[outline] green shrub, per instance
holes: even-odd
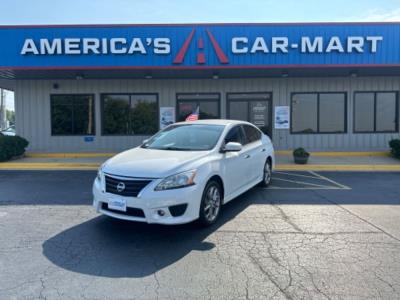
[[[300,157],[309,157],[310,155],[305,149],[300,147],[301,148],[296,148],[293,152],[293,156]]]
[[[12,157],[19,156],[23,154],[24,154],[25,150],[29,143],[27,140],[19,136],[6,136],[0,135],[0,161],[5,161],[11,159]]]
[[[391,148],[391,152],[394,157],[400,158],[400,139],[393,139],[389,141],[389,145]]]

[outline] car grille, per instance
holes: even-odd
[[[102,209],[108,211],[118,214],[120,214],[128,216],[143,218],[145,217],[143,210],[136,208],[127,207],[127,208],[126,212],[122,211],[115,210],[108,208],[108,204],[103,202],[102,205]]]
[[[117,179],[117,178],[106,175],[105,174],[106,192],[109,193],[129,197],[137,197],[137,196],[143,188],[149,184],[152,180],[148,179]],[[118,192],[118,188],[117,188],[119,184],[122,184],[126,187],[122,190]]]

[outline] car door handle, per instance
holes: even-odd
[[[260,151],[265,152],[267,150],[264,148]]]
[[[245,154],[244,157],[246,159],[250,158],[250,155],[249,154]]]

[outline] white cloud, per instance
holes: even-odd
[[[376,9],[370,10],[366,13],[362,15],[356,16],[351,17],[349,21],[370,22],[393,22],[400,21],[400,7],[399,9],[395,9],[390,11],[380,9]]]

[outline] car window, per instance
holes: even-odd
[[[235,126],[228,132],[225,138],[225,144],[229,143],[230,142],[234,142],[239,143],[243,145],[245,140],[244,139],[243,133],[241,127],[242,126]]]
[[[246,143],[251,143],[261,139],[261,132],[254,127],[250,125],[243,125],[243,127],[245,132],[246,138]]]

